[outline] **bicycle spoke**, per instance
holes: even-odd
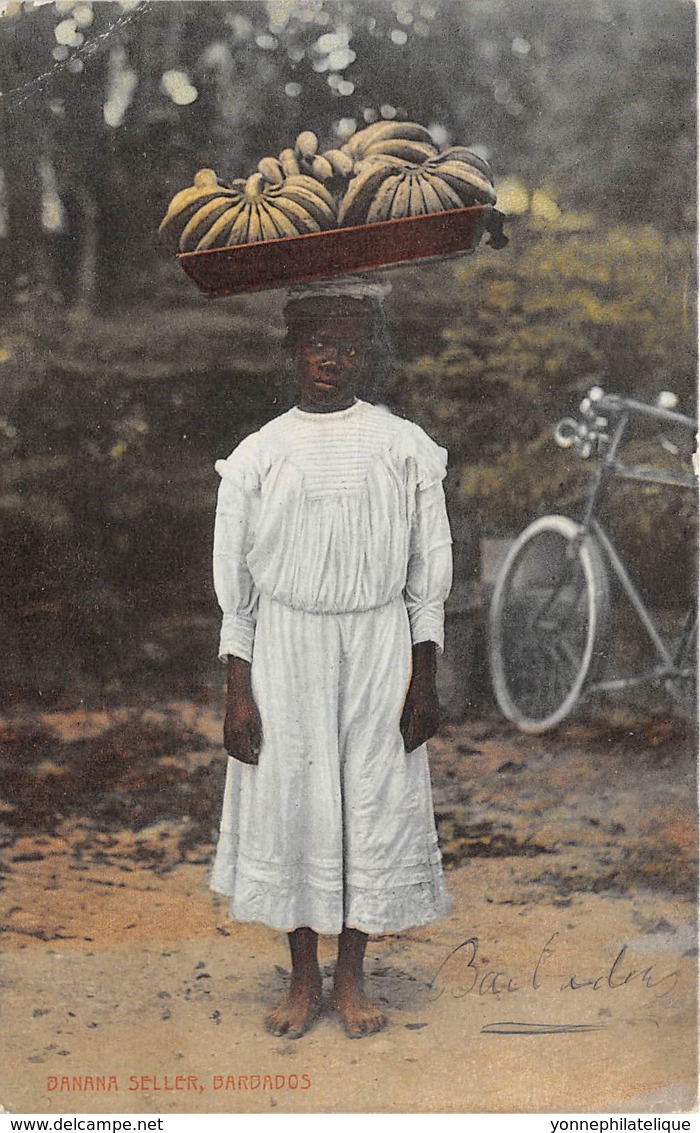
[[[581,663],[581,656],[574,653],[574,650],[566,637],[562,636],[559,642],[559,646],[566,659],[569,663],[570,668],[574,673],[578,671]]]
[[[539,659],[540,678],[539,685],[541,691],[544,682],[548,691],[546,696],[540,696],[538,707],[542,707],[544,702],[551,711],[561,702],[562,696],[568,694],[580,669],[581,657],[568,638],[555,627],[537,635],[530,643],[531,649],[536,642]]]
[[[607,606],[607,581],[600,553],[592,540],[581,536],[581,528],[565,517],[550,516],[534,522],[518,539],[495,590],[490,620],[492,670],[497,699],[505,714],[528,730],[541,730],[559,721],[576,703],[594,655],[594,643],[604,602]]]

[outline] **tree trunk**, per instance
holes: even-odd
[[[8,97],[0,101],[0,164],[3,169],[7,231],[0,260],[0,284],[4,309],[20,295],[30,294],[45,278],[47,265],[45,244],[41,225],[42,205],[42,192],[39,168],[43,147],[40,129],[32,112],[31,98],[22,101]],[[11,91],[21,85],[21,73],[16,51],[5,45],[0,66],[0,85],[3,91]]]

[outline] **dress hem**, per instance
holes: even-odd
[[[230,917],[236,924],[260,924],[274,931],[289,933],[301,928],[307,928],[321,936],[337,936],[347,927],[371,936],[382,936],[405,932],[411,929],[424,927],[448,916],[451,910],[451,902],[448,901],[444,909],[440,909],[433,914],[417,921],[404,922],[383,927],[372,927],[356,918],[338,928],[318,927],[312,924],[295,924],[291,926],[273,923],[269,921],[254,917],[240,917],[235,915],[229,910]]]

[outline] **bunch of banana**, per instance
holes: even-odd
[[[337,225],[335,198],[317,179],[301,174],[292,174],[274,182],[259,170],[248,177],[235,179],[229,187],[222,185],[213,170],[204,169],[195,174],[193,185],[181,191],[173,198],[159,227],[160,234],[180,252],[196,251],[275,239],[328,229]]]
[[[221,183],[213,169],[201,169],[194,175],[193,184],[173,197],[158,232],[181,253],[277,239],[333,228],[428,214],[480,204],[496,204],[493,176],[489,164],[466,146],[452,146],[438,152],[426,127],[414,122],[379,121],[357,132],[340,148],[319,152],[319,140],[311,130],[298,133],[293,147],[283,150],[278,158],[264,157],[249,178],[237,178],[228,186]],[[492,243],[501,247],[506,237],[494,227]]]
[[[463,207],[461,198],[444,182],[433,181],[433,176],[417,166],[383,165],[372,163],[365,166],[351,182],[339,210],[339,225],[352,225],[373,223],[390,219],[421,215]]]
[[[317,136],[311,131],[302,131],[296,138],[294,146],[282,150],[278,158],[264,157],[258,164],[257,169],[272,184],[281,184],[286,177],[301,175],[311,177],[322,183],[343,182],[353,174],[353,163],[347,154],[338,149],[331,149],[319,154],[319,144]]]
[[[229,187],[222,185],[213,169],[201,169],[194,175],[193,184],[177,193],[170,202],[167,212],[159,226],[159,233],[167,243],[179,250],[188,250],[190,246],[195,246],[199,234],[203,234],[212,223],[241,201],[245,181],[237,180]]]
[[[207,203],[190,217],[180,235],[179,251],[198,251],[271,240],[319,231],[334,227],[337,223],[334,199],[328,190],[316,180],[301,174],[291,175],[282,182],[271,184],[259,170],[237,184],[237,197],[222,212],[213,207],[214,202]]]
[[[433,213],[480,204],[495,204],[496,198],[489,167],[481,159],[460,147],[453,147],[453,151],[433,155],[420,163],[412,162],[395,154],[382,155],[371,152],[355,166],[356,172],[339,206],[338,223],[346,226]],[[471,156],[468,162],[465,156],[468,152]]]

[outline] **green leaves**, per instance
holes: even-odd
[[[474,502],[485,525],[518,530],[525,515],[567,507],[581,493],[589,467],[554,447],[553,430],[557,420],[573,410],[589,386],[599,381],[606,389],[652,398],[670,382],[688,412],[692,412],[694,393],[693,329],[687,305],[692,249],[682,238],[667,240],[651,227],[600,227],[581,232],[526,227],[520,223],[507,250],[494,255],[484,248],[473,259],[433,268],[402,269],[402,284],[393,315],[402,323],[397,340],[404,344],[401,373],[391,391],[400,407],[448,446],[455,482]],[[672,370],[673,378],[658,376],[661,369]]]

